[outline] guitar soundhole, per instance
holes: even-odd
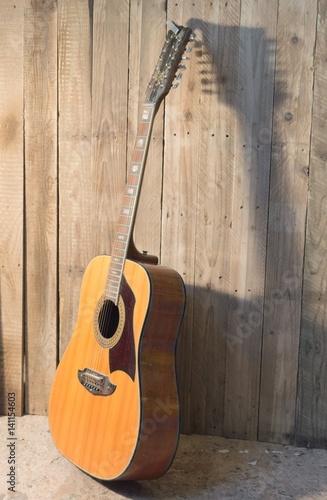
[[[117,306],[113,302],[109,300],[105,300],[100,310],[98,319],[99,329],[102,336],[106,339],[110,339],[113,337],[117,330],[119,322],[119,310]]]
[[[102,296],[99,301],[96,308],[94,318],[94,332],[98,343],[105,348],[113,348],[119,341],[123,332],[125,321],[125,309],[124,302],[121,296],[119,298],[117,307],[110,299],[106,299]]]

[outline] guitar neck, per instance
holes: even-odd
[[[117,306],[119,297],[125,261],[134,225],[145,164],[154,117],[160,103],[170,89],[180,62],[186,46],[192,35],[192,29],[177,25],[171,21],[167,22],[169,30],[157,64],[146,91],[146,101],[143,105],[133,152],[122,205],[117,226],[109,269],[107,277],[104,298],[111,301]],[[177,74],[176,78],[180,78],[182,74]]]
[[[142,105],[141,116],[138,126],[137,134],[124,194],[115,235],[110,266],[107,277],[105,292],[105,298],[112,301],[117,305],[119,296],[124,266],[129,244],[133,230],[144,170],[152,127],[157,106],[153,103],[146,103]]]

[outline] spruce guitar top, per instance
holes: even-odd
[[[153,121],[162,100],[169,92],[187,44],[193,37],[191,29],[176,25],[169,20],[166,40],[146,93],[146,99],[142,107],[135,144],[119,217],[111,256],[100,256],[93,259],[88,266],[83,277],[77,321],[72,337],[57,369],[51,390],[49,406],[49,422],[51,434],[57,448],[67,459],[92,476],[105,480],[124,479],[146,479],[159,477],[167,471],[175,455],[179,434],[179,408],[175,367],[175,347],[184,312],[185,300],[184,284],[178,273],[157,263],[157,258],[140,254],[133,244],[132,234]]]

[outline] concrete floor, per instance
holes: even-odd
[[[68,462],[57,450],[53,444],[49,431],[47,417],[31,416],[16,418],[15,465],[15,493],[8,492],[7,475],[10,471],[8,461],[10,452],[7,417],[0,417],[0,500],[51,499],[70,500],[111,499],[235,499],[239,500],[268,499],[297,499],[301,500],[327,499],[327,451],[297,448],[286,446],[194,435],[190,436],[182,435],[176,457],[170,469],[165,476],[155,481],[103,483],[90,477]]]

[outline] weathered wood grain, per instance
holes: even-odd
[[[225,2],[204,3],[202,9],[192,21],[197,37],[194,50],[191,56],[195,58],[195,64],[192,69],[200,80],[201,100],[200,112],[198,116],[199,126],[197,139],[190,123],[190,131],[193,141],[198,143],[198,154],[193,162],[197,172],[196,215],[193,338],[191,357],[192,375],[191,379],[192,429],[196,432],[215,434],[223,434],[225,405],[226,337],[228,318],[230,271],[230,225],[232,217],[232,198],[230,194],[233,180],[237,118],[233,104],[237,88],[237,65],[239,54],[239,23],[240,6],[238,2],[226,7]]]
[[[23,413],[23,256],[24,168],[23,157],[24,153],[23,138],[23,45],[24,23],[24,0],[13,2],[9,0],[4,0],[0,6],[0,63],[1,67],[0,76],[0,231],[0,387],[0,412],[7,414],[7,400],[8,392],[15,393],[15,411],[18,416]]]
[[[26,237],[25,242],[26,287],[25,292],[26,324],[25,337],[26,377],[25,411],[29,414],[46,414],[50,388],[56,367],[57,357],[57,216],[58,212],[57,199],[57,9],[56,2],[49,0],[44,2],[28,1],[25,11],[24,64],[25,136],[25,201],[26,205],[25,218]]]
[[[128,140],[127,161],[129,165],[137,130],[140,108],[145,100],[145,92],[160,54],[166,35],[166,13],[164,0],[150,4],[143,2],[131,2],[130,25],[129,79],[128,114]],[[151,140],[149,147],[145,172],[135,225],[135,240],[136,246],[140,251],[145,250],[154,255],[160,257],[161,225],[161,202],[163,158],[163,126],[164,104],[161,104],[153,125]]]
[[[182,430],[189,433],[192,429],[191,383],[192,377],[192,363],[191,359],[192,345],[193,320],[194,271],[195,233],[196,223],[197,163],[198,152],[199,114],[198,105],[201,93],[200,75],[195,71],[196,63],[195,58],[190,58],[185,62],[186,68],[179,87],[170,93],[166,100],[165,107],[165,132],[164,167],[162,213],[162,244],[161,249],[162,263],[177,270],[182,277],[186,286],[187,297],[185,318],[179,340],[177,365],[180,390],[180,397],[182,424]],[[194,5],[190,2],[180,2],[168,1],[167,8],[167,17],[178,24],[184,24],[197,13],[201,4]]]
[[[93,242],[95,253],[110,255],[126,178],[126,160],[128,92],[129,1],[114,0],[112,3],[102,0],[94,4],[93,61],[92,104],[92,186]]]
[[[326,229],[326,196],[327,192],[326,179],[326,172],[327,102],[326,98],[327,72],[326,64],[327,50],[327,2],[322,0],[319,4],[315,58],[315,74],[313,92],[313,115],[310,157],[307,225],[305,247],[305,262],[303,282],[303,303],[301,321],[298,380],[297,408],[295,433],[296,443],[301,446],[320,447],[327,448],[327,350],[326,327],[326,266],[327,262]]]
[[[57,356],[62,354],[75,327],[82,279],[87,264],[95,255],[110,254],[138,122],[140,104],[166,36],[166,18],[191,27],[198,35],[178,88],[171,91],[160,108],[154,123],[134,235],[137,247],[159,256],[161,262],[181,273],[187,288],[187,309],[179,341],[177,361],[183,431],[219,434],[234,437],[325,447],[327,441],[326,418],[327,406],[325,320],[325,172],[326,0],[232,0],[172,0],[155,2],[124,0],[3,1],[0,7],[0,224],[0,368],[2,377],[0,407],[5,412],[6,391],[16,391],[19,414],[22,410],[22,378],[26,372],[26,412],[44,413]],[[23,363],[23,341],[25,345],[25,367]]]
[[[95,228],[93,227],[92,212],[93,193],[91,188],[92,184],[91,159],[91,109],[92,25],[93,13],[88,8],[93,4],[85,0],[67,1],[59,0],[58,5],[58,109],[59,115],[58,126],[59,206],[59,231],[58,235],[59,263],[59,301],[60,327],[59,348],[61,356],[72,333],[76,318],[82,277],[86,266],[93,256],[92,252]]]
[[[294,437],[295,411],[297,387],[299,334],[300,330],[302,277],[308,181],[307,171],[310,141],[313,74],[312,70],[315,39],[316,13],[316,5],[308,6],[308,2],[302,1],[279,2],[277,38],[276,75],[283,82],[282,87],[275,87],[272,150],[272,164],[269,209],[265,301],[265,310],[260,401],[259,440],[290,443]]]
[[[258,419],[263,313],[263,301],[265,277],[266,246],[270,168],[270,146],[272,131],[274,74],[277,2],[255,2],[246,1],[241,3],[240,24],[238,38],[239,47],[238,60],[234,71],[237,75],[234,88],[235,98],[233,111],[236,115],[237,125],[232,137],[235,145],[234,152],[233,180],[229,190],[229,195],[232,199],[230,227],[230,280],[229,289],[230,297],[227,341],[224,436],[256,440]]]

